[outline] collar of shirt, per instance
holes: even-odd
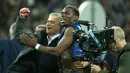
[[[48,41],[48,45],[56,38],[61,34],[56,34],[58,35],[55,35],[51,37],[48,35],[47,37]]]

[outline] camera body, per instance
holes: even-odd
[[[76,56],[76,59],[79,60],[85,60],[89,61],[87,60],[91,61],[89,60],[93,61],[98,60],[97,57],[102,55],[104,52],[105,51],[107,51],[109,47],[109,44],[113,42],[114,40],[114,29],[113,29],[106,27],[105,29],[98,31],[94,31],[90,29],[89,28],[88,32],[85,32],[85,30],[77,30],[73,31],[73,37],[74,35],[73,40],[75,42],[76,42],[83,52],[84,54],[84,56]]]
[[[95,38],[94,40],[95,37],[101,44],[101,47],[100,48],[103,50],[107,50],[108,48],[108,46],[107,45],[112,42],[114,41],[114,30],[112,29],[104,29],[106,30],[98,31],[92,31],[92,32],[94,35],[94,39],[89,32],[88,33],[83,30],[76,30],[73,32],[74,40],[75,41],[80,44],[80,43],[83,44],[81,43],[86,43],[86,46],[90,46],[89,47],[85,49],[88,50],[86,49],[90,50],[93,48],[94,48],[94,49],[99,47],[96,45],[99,45],[95,42]],[[84,48],[83,50],[85,50]]]

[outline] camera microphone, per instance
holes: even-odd
[[[78,20],[77,22],[80,24],[87,26],[91,26],[95,24],[89,22],[89,21]]]

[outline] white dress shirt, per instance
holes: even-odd
[[[50,37],[49,34],[47,37],[48,41],[48,45],[56,38],[61,34],[58,34]]]

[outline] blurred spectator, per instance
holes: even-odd
[[[129,16],[128,14],[124,20],[124,25],[123,23],[122,27],[126,35],[126,41],[129,42],[130,42],[130,13]]]
[[[32,28],[30,29],[34,31],[36,24],[46,23],[43,21],[47,20],[48,14],[52,12],[61,12],[61,8],[62,10],[63,8],[66,4],[70,4],[75,6],[78,7],[83,1],[87,1],[85,0],[43,0],[45,1],[41,0],[1,0],[0,5],[0,28],[1,26],[0,36],[1,38],[1,34],[3,37],[3,33],[8,34],[7,30],[5,33],[5,28],[9,28],[10,24],[12,24],[16,18],[17,13],[20,8],[23,7],[27,7],[31,8],[32,14],[31,18],[27,21],[26,25],[27,25],[26,27]],[[123,24],[123,20],[124,20],[126,15],[129,14],[130,14],[130,0],[97,0],[101,3],[105,10],[107,15],[107,19],[111,22],[111,26],[117,24],[119,24],[116,26],[119,26]],[[5,37],[10,37],[7,35],[5,35]],[[2,28],[4,29],[1,29]]]
[[[49,13],[54,12],[61,12],[61,11],[65,5],[66,4],[70,4],[74,5],[78,7],[84,0],[73,0],[75,1],[71,0],[70,1],[62,0],[43,0],[45,1],[41,0],[1,0],[0,5],[0,20],[1,18],[0,23],[1,30],[0,33],[0,37],[5,37],[9,38],[8,34],[10,33],[7,31],[5,31],[5,28],[9,28],[10,24],[11,24],[15,21],[18,10],[22,7],[29,7],[32,13],[30,14],[32,15],[25,23],[27,28],[29,28],[29,30],[33,30],[34,31],[36,24],[39,24],[46,23],[45,21],[47,20]],[[4,32],[4,36],[3,34]]]
[[[9,30],[10,34],[10,38],[5,38],[7,39],[3,38],[0,38],[0,73],[5,73],[5,71],[8,67],[9,66],[11,65],[16,58],[19,53],[22,49],[23,48],[23,44],[20,43],[18,39],[19,34],[14,33],[17,32],[17,33],[20,32],[21,32],[21,31],[17,29],[15,31],[16,25],[16,23],[13,23],[10,27],[10,32]]]

